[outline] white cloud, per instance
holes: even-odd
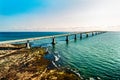
[[[8,23],[7,26],[14,26],[14,28],[10,27],[12,31],[13,30],[32,31],[79,31],[88,30],[86,31],[93,30],[113,30],[120,31],[119,24],[120,26],[120,10],[120,4],[119,6],[120,1],[118,0],[69,0],[68,4],[66,8],[62,10],[52,11],[51,11],[48,13],[42,14],[38,13],[32,14],[26,14],[22,15],[15,17],[17,16],[7,19],[3,21]],[[113,26],[117,26],[118,27],[113,27]]]

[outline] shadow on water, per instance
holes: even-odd
[[[66,46],[70,45],[69,44],[69,41],[66,41]]]
[[[52,45],[53,52],[55,49],[55,45],[56,44]]]

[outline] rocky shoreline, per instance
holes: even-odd
[[[4,44],[0,45],[0,80],[102,80],[102,79],[98,77],[94,77],[84,78],[79,74],[75,72],[77,71],[70,69],[72,68],[65,67],[55,68],[49,69],[48,67],[52,62],[44,57],[44,56],[48,54],[48,50],[44,48],[36,47],[30,49],[26,49],[25,46],[25,44]]]
[[[60,68],[62,69],[55,69],[57,68],[51,69],[47,69],[47,67],[50,63],[51,62],[43,57],[46,53],[47,55],[45,48],[38,48],[40,47],[28,49],[24,48],[24,46],[19,45],[3,44],[5,45],[0,45],[0,47],[3,47],[0,50],[0,80],[79,80],[83,79],[74,74],[67,71],[67,70]]]

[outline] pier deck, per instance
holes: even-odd
[[[65,34],[56,35],[50,36],[39,37],[33,38],[22,39],[16,40],[2,41],[1,40],[0,44],[13,43],[19,42],[23,42],[27,43],[27,47],[29,48],[29,42],[32,41],[46,39],[53,38],[52,44],[55,44],[55,42],[54,38],[61,37],[66,37],[66,41],[69,41],[68,37],[72,35],[75,35],[75,39],[76,39],[76,35],[79,34],[80,34],[80,39],[81,37],[82,39],[81,34],[86,34],[86,37],[89,37],[88,34],[92,34],[92,36],[103,33],[105,33],[105,31],[90,31],[88,32],[76,32]]]

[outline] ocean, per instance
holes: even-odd
[[[65,32],[0,32],[0,41],[4,41],[13,40],[21,39],[32,38],[36,37],[49,36],[54,35],[67,33]]]
[[[89,38],[85,38],[85,36],[83,33],[83,38],[81,41],[79,35],[77,35],[77,40],[73,40],[74,36],[72,36],[71,35],[70,40],[67,44],[65,41],[65,37],[56,38],[56,42],[57,42],[55,46],[51,46],[51,39],[49,39],[38,41],[31,42],[32,45],[35,46],[41,45],[44,46],[48,47],[54,52],[59,54],[59,56],[66,65],[71,67],[72,68],[77,69],[82,76],[86,78],[93,77],[99,77],[103,80],[120,80],[120,32],[106,32],[108,33],[99,34],[101,35],[96,35],[92,37],[90,33],[89,37],[90,36]],[[24,32],[14,33],[15,32],[11,33],[0,33],[0,41],[12,40],[19,39],[35,37],[45,36],[59,34],[63,34],[65,33],[59,32],[60,33],[52,32],[31,32],[33,33],[26,32],[28,33]]]

